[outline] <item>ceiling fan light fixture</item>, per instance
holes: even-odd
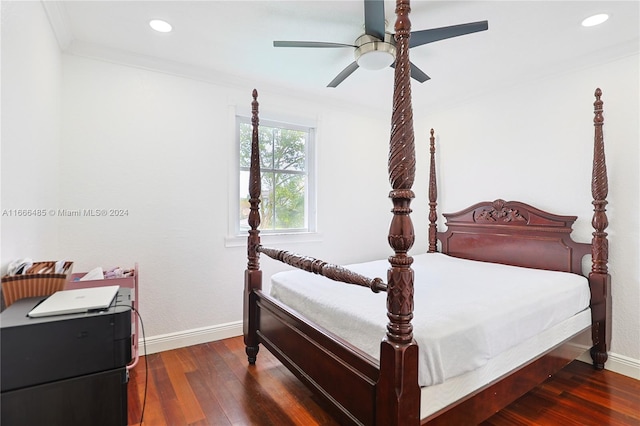
[[[395,61],[396,53],[395,43],[391,34],[386,34],[384,42],[378,39],[369,35],[363,35],[356,40],[357,47],[355,51],[355,58],[358,65],[363,68],[371,70],[379,70],[390,66]]]
[[[380,50],[381,51],[377,51],[373,51],[365,52],[358,58],[357,62],[360,67],[371,70],[379,70],[390,66],[395,60],[395,56],[388,52]]]

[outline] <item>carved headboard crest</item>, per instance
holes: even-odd
[[[482,221],[499,222],[497,221],[508,223],[508,222],[517,221],[527,222],[528,218],[522,215],[519,210],[514,208],[505,206],[506,200],[498,199],[492,203],[492,209],[484,209],[475,215],[474,220],[476,222]]]

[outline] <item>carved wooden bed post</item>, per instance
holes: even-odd
[[[429,215],[428,242],[429,244],[428,249],[428,253],[432,253],[437,252],[437,212],[436,208],[437,204],[437,185],[435,159],[435,144],[434,129],[430,129],[430,158],[429,191]]]
[[[608,183],[604,149],[603,126],[604,121],[603,112],[603,102],[601,98],[602,92],[598,87],[595,92],[594,113],[594,148],[592,181],[591,185],[594,209],[592,224],[594,229],[592,243],[592,268],[589,278],[591,286],[592,300],[591,306],[593,321],[592,335],[593,343],[591,350],[591,355],[595,369],[603,369],[608,356],[607,352],[611,339],[611,278],[608,272],[608,243],[606,229],[608,225],[606,210],[608,190]]]
[[[256,248],[260,245],[260,239],[258,227],[260,223],[259,202],[260,204],[261,183],[258,132],[259,119],[258,114],[257,89],[252,92],[253,99],[252,104],[252,141],[249,184],[250,208],[248,223],[250,227],[248,239],[248,265],[245,274],[244,305],[244,319],[243,324],[244,342],[246,346],[246,353],[250,364],[255,364],[259,346],[257,331],[257,308],[253,306],[256,302],[253,290],[260,290],[262,286],[262,272],[259,268],[259,253]]]
[[[393,203],[393,214],[388,237],[389,243],[395,254],[389,258],[391,266],[388,271],[387,298],[388,321],[386,335],[381,343],[380,362],[380,376],[377,387],[376,406],[376,425],[398,426],[419,425],[419,416],[420,392],[417,380],[418,360],[418,347],[413,337],[413,328],[411,322],[413,315],[414,275],[411,266],[413,258],[407,255],[415,240],[413,225],[410,216],[410,204],[414,196],[412,189],[415,173],[415,152],[410,80],[409,41],[411,24],[409,18],[410,7],[409,0],[396,0],[396,11],[395,37],[397,51],[394,86],[392,123],[389,158],[389,177],[392,189],[389,195]]]

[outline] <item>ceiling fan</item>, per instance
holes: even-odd
[[[336,87],[356,70],[360,67],[371,69],[380,69],[390,66],[395,67],[396,49],[394,35],[385,31],[384,0],[364,0],[365,33],[357,38],[353,44],[334,43],[330,42],[298,41],[273,41],[274,47],[344,48],[354,48],[355,61],[342,70],[326,87]],[[411,48],[446,39],[481,31],[488,30],[488,20],[476,22],[411,32],[409,47]],[[411,62],[411,77],[421,83],[431,78]]]

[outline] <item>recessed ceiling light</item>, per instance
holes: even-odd
[[[597,14],[587,18],[582,21],[582,26],[587,27],[595,26],[600,24],[606,21],[609,17],[607,14]]]
[[[172,30],[172,26],[167,22],[162,20],[151,20],[149,23],[150,27],[155,30],[159,32],[167,33],[171,31]]]

